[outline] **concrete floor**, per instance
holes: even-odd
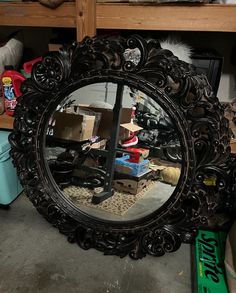
[[[127,257],[122,259],[114,256],[103,256],[103,254],[94,250],[85,251],[81,249],[75,244],[71,244],[67,242],[66,238],[62,235],[39,215],[35,209],[25,196],[20,196],[12,205],[10,211],[0,210],[0,293],[55,293],[153,293],[191,293],[190,266],[190,246],[186,245],[182,245],[178,251],[159,258],[148,256],[138,261],[134,261]]]

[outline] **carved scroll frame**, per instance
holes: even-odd
[[[108,254],[113,254],[122,257],[128,254],[135,260],[149,254],[159,257],[167,252],[177,251],[182,242],[191,243],[196,235],[199,226],[208,226],[215,214],[227,211],[231,206],[231,193],[229,181],[229,167],[228,162],[230,154],[228,124],[218,99],[214,96],[210,86],[205,76],[196,74],[191,65],[179,60],[169,51],[161,48],[158,41],[154,40],[147,41],[135,35],[127,39],[116,37],[105,37],[85,38],[81,43],[62,48],[59,52],[48,53],[42,60],[34,66],[31,79],[26,80],[22,87],[23,95],[19,100],[15,115],[14,129],[10,137],[12,149],[11,154],[21,181],[29,198],[40,213],[62,233],[68,237],[68,241],[75,242],[84,249],[94,248]],[[111,82],[133,87],[145,93],[160,105],[170,116],[178,131],[182,149],[182,168],[180,180],[174,192],[170,198],[161,208],[147,216],[138,220],[123,222],[114,222],[97,219],[82,212],[66,199],[53,181],[44,158],[45,129],[49,119],[58,104],[72,92],[84,86],[100,82]],[[140,51],[140,59],[138,65],[124,58],[124,50],[136,48]],[[206,185],[205,180],[212,177],[215,179],[215,186]]]

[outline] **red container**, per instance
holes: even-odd
[[[20,88],[22,83],[26,78],[21,74],[15,70],[14,71],[13,67],[8,66],[4,68],[6,69],[1,76],[2,92],[3,94],[5,111],[7,115],[12,116],[14,115],[14,110],[16,106],[17,102],[17,98],[22,95]]]
[[[139,163],[148,157],[149,153],[149,150],[148,149],[138,148],[130,148],[132,147],[125,149],[130,152],[131,152],[130,155],[129,162],[135,163]]]
[[[39,57],[37,58],[24,63],[23,66],[24,71],[28,74],[31,74],[32,68],[35,63],[42,61],[43,58],[41,57]]]

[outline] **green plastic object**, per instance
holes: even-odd
[[[29,73],[25,72],[22,68],[22,70],[20,70],[20,72],[24,77],[29,78],[31,77],[31,73]],[[2,0],[0,0],[0,1],[1,1]]]
[[[204,230],[199,230],[199,233],[196,239],[195,248],[196,280],[197,284],[195,292],[198,293],[228,293],[227,283],[226,281],[224,265],[225,245],[226,238],[227,234],[224,232],[215,232]]]

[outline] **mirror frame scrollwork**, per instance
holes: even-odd
[[[103,37],[85,38],[81,43],[77,43],[61,48],[59,52],[51,52],[44,56],[43,60],[34,65],[31,77],[24,82],[22,88],[23,95],[19,99],[15,114],[14,129],[9,138],[12,147],[11,154],[20,179],[27,195],[39,212],[62,233],[66,235],[69,242],[77,242],[80,247],[84,249],[94,248],[107,254],[117,255],[121,257],[128,255],[134,259],[141,258],[147,254],[158,256],[175,251],[179,248],[182,242],[191,243],[196,235],[198,227],[211,225],[214,214],[227,212],[232,207],[228,163],[230,155],[228,122],[224,117],[224,112],[218,100],[214,95],[205,76],[196,74],[192,66],[180,60],[169,51],[161,48],[157,40],[145,40],[136,34],[128,38],[116,37]],[[157,211],[141,219],[125,222],[112,222],[94,218],[76,209],[61,193],[49,177],[43,156],[45,126],[53,110],[63,98],[75,90],[90,84],[105,81],[131,86],[140,90],[149,95],[153,100],[157,101],[170,116],[175,123],[180,136],[183,160],[182,173],[178,184],[170,199]],[[137,64],[124,57],[126,49],[139,49],[140,57]],[[206,178],[215,177],[214,186],[206,185]]]

